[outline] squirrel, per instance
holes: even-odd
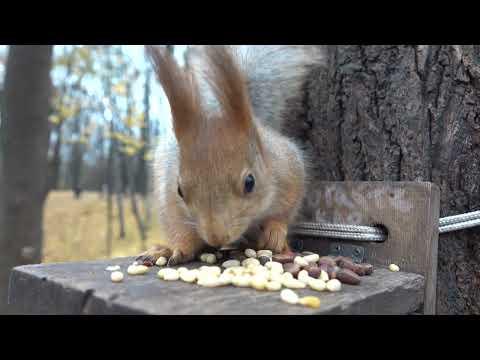
[[[292,106],[300,106],[301,91],[311,67],[323,64],[324,56],[320,46],[300,46],[294,45],[252,46],[200,45],[188,47],[185,58],[185,66],[181,67],[164,47],[146,45],[145,50],[170,105],[174,136],[158,144],[153,161],[153,185],[154,201],[159,208],[160,224],[168,242],[167,246],[156,246],[137,256],[137,262],[152,267],[160,256],[168,259],[168,267],[191,261],[204,249],[227,247],[242,239],[255,241],[257,249],[268,249],[275,253],[291,252],[287,238],[288,226],[295,219],[304,198],[307,178],[307,161],[305,155],[295,141],[282,133],[283,124],[287,121]]]

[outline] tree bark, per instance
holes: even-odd
[[[441,188],[441,217],[480,210],[480,46],[431,45],[407,46],[370,45],[366,46],[327,46],[328,67],[313,69],[307,85],[304,109],[296,114],[299,120],[286,124],[286,131],[298,138],[313,159],[312,177],[317,180],[350,180],[431,181]],[[437,314],[480,314],[480,228],[441,235],[439,240],[438,263]]]
[[[10,269],[14,266],[40,262],[42,255],[42,240],[43,232],[42,225],[46,183],[47,156],[49,141],[49,126],[48,119],[51,82],[50,74],[53,46],[49,45],[10,46],[6,69],[5,84],[5,118],[1,120],[4,135],[3,148],[3,161],[4,169],[1,193],[0,212],[0,309],[6,302]]]

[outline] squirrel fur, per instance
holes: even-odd
[[[185,68],[180,67],[169,52],[158,46],[146,46],[146,52],[152,63],[158,79],[169,101],[172,117],[174,136],[160,143],[156,151],[153,163],[153,177],[154,201],[159,209],[161,226],[168,242],[168,246],[156,246],[136,258],[145,265],[153,265],[160,256],[167,256],[169,266],[193,260],[206,246],[216,248],[228,246],[242,238],[256,241],[257,247],[279,253],[290,251],[287,239],[288,225],[295,219],[304,197],[307,174],[305,156],[294,140],[282,134],[282,128],[288,118],[292,106],[300,106],[301,90],[311,66],[322,65],[324,58],[320,46],[275,45],[271,46],[244,46],[198,45],[187,49]]]

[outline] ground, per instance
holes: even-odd
[[[132,256],[142,251],[142,243],[131,208],[129,200],[124,199],[125,225],[126,239],[119,239],[119,226],[117,218],[117,208],[114,200],[114,214],[112,248],[112,254],[108,255],[106,251],[107,213],[106,199],[102,199],[99,193],[89,192],[83,193],[80,199],[75,199],[71,191],[56,191],[50,193],[46,202],[44,216],[44,239],[43,262],[59,262],[101,259],[115,257]],[[148,235],[147,246],[158,243],[164,243],[154,211],[152,213],[152,223]],[[143,207],[143,201],[139,201],[139,205]]]

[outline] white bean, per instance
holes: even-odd
[[[200,268],[200,272],[202,273],[206,273],[211,274],[218,277],[222,272],[222,270],[217,266],[203,266]]]
[[[266,289],[269,291],[279,291],[282,287],[282,286],[281,282],[277,281],[269,281],[266,285]]]
[[[285,289],[281,291],[280,296],[282,300],[283,301],[290,304],[297,304],[299,300],[299,298],[297,294],[293,291],[289,289]]]
[[[111,281],[114,282],[119,282],[123,281],[124,277],[123,273],[118,271],[113,271],[111,274]]]
[[[240,266],[240,261],[236,260],[228,260],[222,263],[222,267],[227,268],[236,267]]]
[[[389,270],[393,272],[397,272],[401,270],[400,269],[398,265],[394,264],[390,264],[389,266]]]
[[[321,303],[319,298],[318,297],[310,296],[305,296],[307,297],[300,298],[298,302],[301,305],[313,308],[319,308]]]
[[[326,289],[332,292],[335,292],[340,291],[342,286],[340,281],[337,279],[330,279],[326,284]]]
[[[223,285],[229,285],[232,283],[234,276],[233,274],[228,273],[224,272],[219,276],[219,280],[222,284]]]
[[[171,272],[173,271],[178,273],[177,270],[176,270],[172,268],[164,268],[160,270],[159,270],[157,274],[157,276],[161,279],[163,279],[165,274],[169,273],[173,273]]]
[[[176,270],[180,273],[179,274],[189,271],[189,269],[185,267],[181,267]]]
[[[324,291],[326,288],[326,282],[321,279],[318,279],[310,278],[308,282],[308,286],[312,289],[318,291]]]
[[[222,285],[218,277],[211,274],[200,274],[199,278],[198,279],[197,284],[204,287],[217,287]]]
[[[280,273],[274,272],[271,271],[270,274],[270,281],[279,282],[281,283],[282,279],[282,275]]]
[[[249,248],[244,251],[245,256],[247,256],[247,258],[256,258],[257,256],[257,254],[255,250]]]
[[[130,275],[141,275],[146,273],[150,270],[149,269],[147,266],[141,265],[130,265],[127,269],[127,273]]]
[[[312,255],[308,255],[303,257],[305,261],[306,260],[309,263],[314,263],[318,262],[320,257],[319,256],[318,254],[310,254]]]
[[[277,272],[281,274],[284,272],[283,266],[281,263],[272,261],[270,261],[264,264],[266,268],[271,270],[272,271]]]
[[[298,265],[303,267],[304,266],[308,266],[309,264],[304,258],[300,256],[296,256],[294,260],[294,263]]]

